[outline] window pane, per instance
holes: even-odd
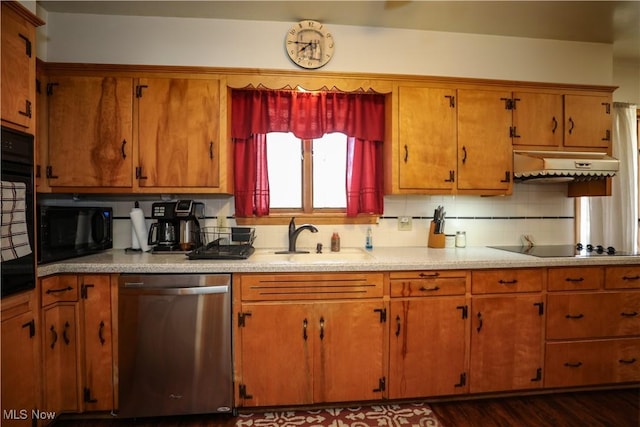
[[[274,133],[267,133],[267,148],[268,170],[270,193],[270,208],[302,208],[302,148],[300,140],[290,133]]]
[[[346,208],[346,135],[339,133],[334,133],[330,134],[325,134],[322,138],[313,140],[313,208]]]

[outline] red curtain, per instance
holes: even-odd
[[[383,214],[382,145],[384,138],[385,96],[380,94],[332,92],[307,92],[276,90],[233,90],[232,95],[232,116],[231,135],[234,141],[235,183],[235,214],[240,217],[267,215],[269,211],[269,195],[266,156],[266,134],[270,132],[291,132],[301,139],[313,139],[322,137],[325,133],[340,132],[348,135],[347,188],[347,214],[352,217],[360,213]]]

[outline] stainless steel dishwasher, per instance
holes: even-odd
[[[153,274],[137,275],[125,274],[120,276],[118,304],[119,417],[140,417],[229,412],[233,410],[232,361],[231,338],[231,275],[223,274],[202,275],[178,274]]]

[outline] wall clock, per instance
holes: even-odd
[[[285,43],[285,47],[288,55],[295,64],[303,68],[312,69],[317,69],[327,64],[333,56],[335,44],[333,37],[326,26],[319,22],[312,20],[302,20],[291,27],[286,36]]]

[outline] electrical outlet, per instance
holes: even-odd
[[[401,231],[411,231],[412,229],[412,218],[409,216],[402,216],[398,217],[398,230]]]
[[[220,227],[226,227],[227,225],[226,221],[226,217],[223,215],[218,215],[217,218],[217,226]]]

